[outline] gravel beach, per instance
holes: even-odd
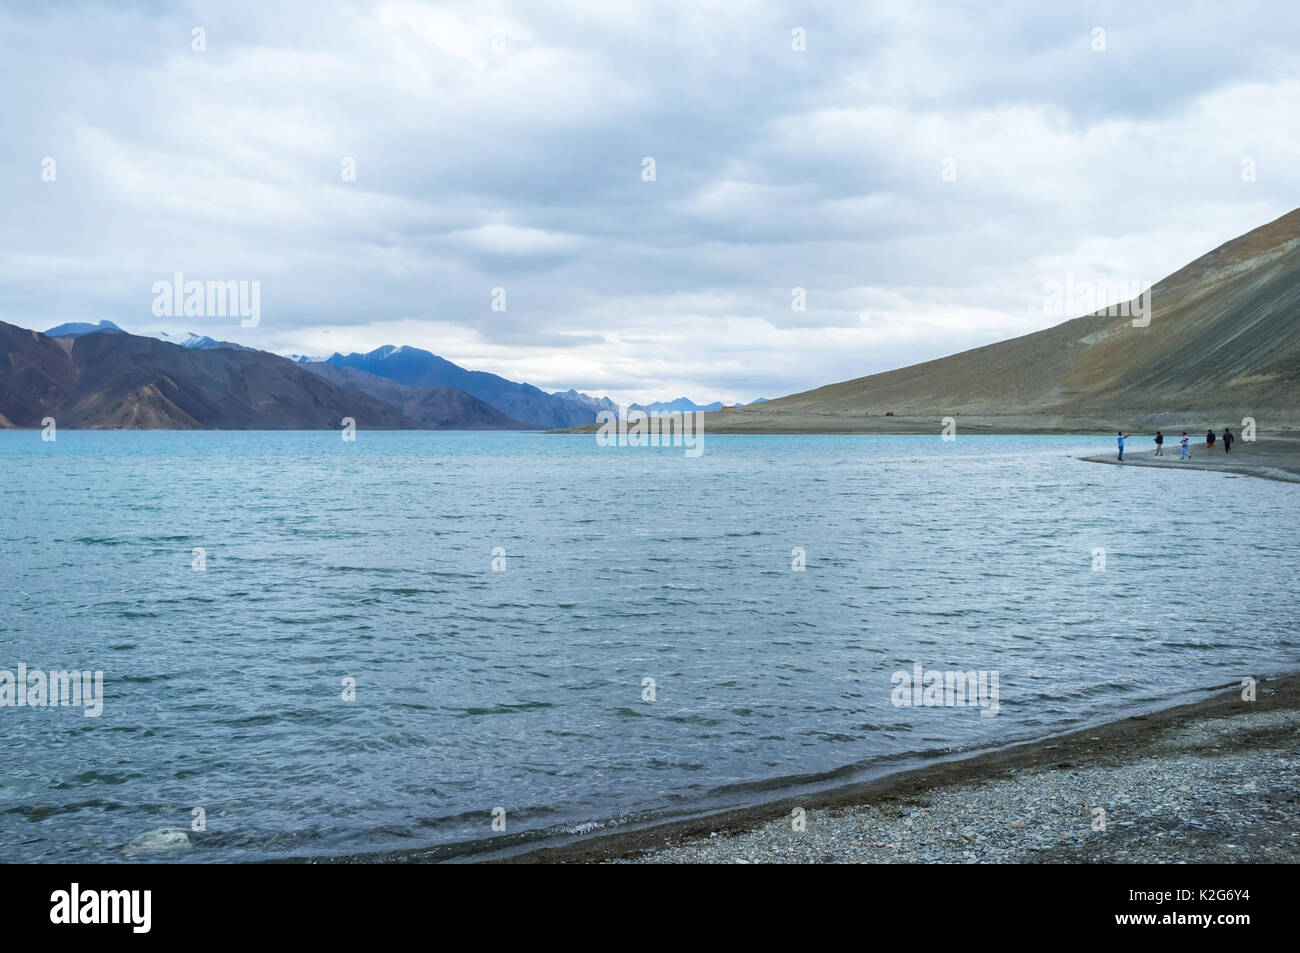
[[[1300,854],[1300,677],[1258,682],[1257,701],[1243,701],[1240,685],[1204,701],[1131,718],[1068,735],[893,776],[858,789],[836,792],[813,803],[804,800],[607,836],[515,857],[519,862],[744,863],[1295,863]],[[795,808],[805,811],[803,830],[796,830]]]

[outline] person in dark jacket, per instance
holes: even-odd
[[[1234,439],[1235,439],[1229,428],[1225,427],[1223,433],[1222,440],[1225,454],[1230,453],[1231,445]]]
[[[1162,432],[1157,430],[1154,440],[1156,445],[1155,455],[1159,456],[1163,454],[1162,447],[1164,440]]]
[[[1206,448],[1207,456],[1212,456],[1213,454],[1216,436],[1213,430],[1208,430],[1206,437]]]

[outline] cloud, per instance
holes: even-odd
[[[997,8],[881,2],[820,7],[781,3],[339,2],[35,6],[0,10],[0,269],[0,319],[31,327],[108,317],[130,330],[153,330],[151,283],[180,271],[199,279],[262,281],[263,324],[250,330],[211,321],[169,326],[286,352],[315,353],[406,343],[552,390],[574,386],[624,399],[772,397],[925,359],[1049,325],[1058,319],[1035,308],[1045,278],[1156,280],[1226,240],[1289,210],[1300,185],[1300,118],[1284,107],[1300,94],[1300,55],[1289,45],[1300,11],[1247,1],[1228,8],[1007,3]],[[56,159],[57,179],[41,181],[42,158]],[[507,290],[507,310],[492,309],[494,287]],[[805,289],[806,311],[792,310],[793,288]],[[804,30],[806,50],[792,50],[793,29]],[[645,156],[655,159],[654,181],[641,177]],[[203,28],[206,50],[193,50],[193,29]]]

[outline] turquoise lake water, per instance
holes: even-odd
[[[950,754],[1095,723],[1256,676],[1300,669],[1294,485],[1214,473],[1097,466],[1075,458],[1113,448],[1106,437],[706,436],[703,456],[691,459],[679,448],[597,447],[594,436],[360,432],[351,444],[334,432],[77,432],[1,431],[0,456],[0,670],[103,670],[103,714],[91,719],[73,707],[0,707],[6,757],[0,770],[0,861],[242,860],[420,851],[443,857],[564,834],[798,795]],[[892,672],[927,668],[998,672],[999,708],[895,706]],[[128,846],[157,828],[189,830],[190,848],[137,854]],[[202,809],[206,830],[190,831],[195,807]],[[505,808],[505,832],[492,829],[496,807]]]

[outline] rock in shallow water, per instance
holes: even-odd
[[[170,851],[182,849],[189,847],[190,843],[187,832],[181,829],[169,828],[159,828],[146,833],[127,844],[123,853],[128,856],[143,853]]]

